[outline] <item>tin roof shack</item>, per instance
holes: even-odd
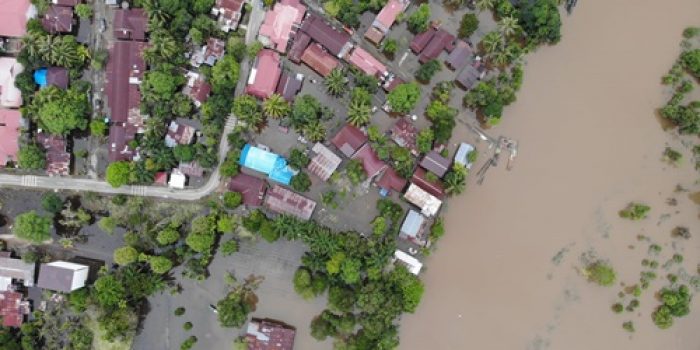
[[[424,190],[412,182],[404,195],[404,199],[421,209],[421,213],[426,216],[429,217],[436,215],[440,208],[442,203],[442,201]]]
[[[19,143],[21,119],[21,113],[17,110],[13,110],[0,108],[0,167],[4,167],[10,162],[15,162],[18,160],[17,155],[19,148]]]
[[[456,71],[461,69],[470,63],[473,53],[471,46],[467,43],[461,40],[458,40],[453,51],[448,55],[448,58],[444,61],[449,69]]]
[[[444,188],[442,182],[438,179],[428,179],[428,173],[424,168],[418,167],[415,171],[411,179],[411,182],[417,185],[427,192],[441,200],[445,198]]]
[[[41,22],[44,29],[51,34],[68,33],[72,32],[73,28],[73,7],[50,5]]]
[[[211,14],[217,17],[217,21],[220,29],[226,32],[237,29],[242,17],[242,13],[244,0],[217,0],[211,11]]]
[[[399,233],[399,237],[406,240],[410,241],[420,246],[425,246],[427,243],[427,238],[425,234],[425,228],[427,221],[425,217],[419,213],[414,210],[410,209],[402,225]]]
[[[196,130],[194,127],[173,121],[170,122],[167,133],[165,137],[165,142],[166,146],[172,148],[178,145],[189,145],[194,141]]]
[[[37,134],[37,141],[45,148],[46,166],[46,173],[50,176],[65,176],[69,175],[71,158],[71,153],[67,152],[67,144],[66,139],[60,136],[47,134],[42,132]]]
[[[304,78],[303,74],[299,73],[295,73],[284,71],[281,75],[276,89],[276,93],[283,97],[283,98],[289,102],[293,102],[296,96],[301,89],[303,84]]]
[[[294,30],[300,25],[306,12],[306,7],[298,0],[282,0],[275,4],[272,10],[265,13],[265,17],[259,31],[258,40],[266,46],[280,53],[285,53],[290,39]]]
[[[89,267],[85,265],[64,261],[55,261],[50,263],[45,263],[40,265],[39,276],[37,284],[40,288],[61,292],[69,293],[85,286],[89,272]]]
[[[118,40],[127,40],[146,41],[146,33],[148,30],[148,18],[144,9],[117,9],[114,14],[113,27],[113,35]]]
[[[419,58],[419,62],[423,64],[438,57],[440,53],[444,50],[450,52],[453,50],[455,37],[451,34],[443,29],[438,29],[437,31],[430,41],[421,52]]]
[[[356,47],[352,52],[348,58],[348,62],[366,74],[372,76],[382,79],[388,76],[389,73],[386,66],[368,52],[360,47]]]
[[[18,258],[12,258],[8,252],[3,252],[4,253],[0,258],[0,291],[7,291],[13,283],[21,283],[26,287],[30,287],[34,285],[35,277],[35,263],[28,263]]]
[[[246,206],[253,207],[259,207],[262,205],[267,186],[265,181],[256,177],[244,173],[240,173],[230,179],[227,186],[230,191],[239,192],[242,196],[242,201]]]
[[[351,35],[345,32],[337,30],[329,24],[325,22],[321,16],[311,13],[302,24],[301,30],[311,37],[313,40],[321,45],[333,55],[338,58],[342,58],[349,52],[353,45],[350,41]]]
[[[185,75],[187,79],[187,83],[183,88],[182,93],[186,95],[192,100],[194,105],[199,108],[208,98],[211,91],[211,87],[205,80],[204,76],[198,73],[189,71]]]
[[[303,220],[310,220],[316,205],[316,202],[281,186],[274,184],[268,192],[264,202],[265,207],[276,213],[292,215]]]
[[[206,64],[212,66],[219,60],[224,57],[225,49],[225,41],[215,38],[209,38],[205,45],[204,45],[192,55],[190,62],[191,66],[198,67],[202,65],[202,64]]]
[[[31,4],[30,0],[9,0],[7,1],[2,1],[2,9],[0,12],[0,36],[17,38],[22,37],[27,33],[27,29],[26,24],[28,20],[36,16],[36,8]]]
[[[443,157],[437,152],[433,150],[426,155],[421,162],[420,165],[422,167],[437,175],[438,177],[442,178],[446,173],[449,169],[451,165],[451,161],[447,158]]]
[[[404,148],[408,148],[414,156],[418,156],[419,154],[416,141],[417,137],[418,131],[414,125],[406,118],[399,118],[390,131],[392,140],[397,143],[400,147]]]
[[[269,98],[273,94],[274,94],[281,75],[280,61],[280,57],[278,53],[268,49],[264,49],[259,52],[251,70],[245,90],[246,93],[261,99]]]
[[[383,38],[389,31],[399,14],[403,12],[408,6],[410,2],[407,0],[389,0],[375,18],[371,26],[365,34],[365,38],[376,45],[380,43]]]
[[[359,129],[349,124],[347,124],[332,138],[331,143],[347,157],[350,157],[365,144],[368,140],[367,136]]]
[[[295,332],[294,328],[276,321],[265,319],[260,319],[254,318],[248,323],[246,335],[246,339],[248,344],[248,350],[293,350]]]
[[[379,159],[375,151],[371,147],[369,143],[365,143],[351,158],[354,159],[358,159],[361,161],[368,178],[372,178],[378,174],[388,166]]]
[[[468,65],[459,73],[455,79],[456,84],[460,87],[465,90],[469,90],[473,88],[483,77],[484,73],[484,68],[480,61],[476,61],[472,64]]]
[[[340,64],[339,60],[334,57],[325,51],[323,49],[319,44],[310,44],[301,56],[301,60],[321,76],[325,77],[329,75],[333,69],[335,69]]]
[[[328,148],[321,143],[317,143],[313,146],[312,150],[315,154],[308,166],[309,171],[320,178],[324,181],[328,180],[338,167],[342,161],[341,158]]]
[[[400,250],[396,250],[394,254],[394,259],[399,263],[407,268],[412,274],[417,275],[419,274],[422,268],[423,264],[419,260],[412,256]]]
[[[297,31],[294,37],[294,39],[287,55],[287,57],[292,63],[300,64],[301,60],[301,56],[306,49],[309,45],[311,41],[311,37],[307,34],[301,31]]]
[[[157,185],[162,186],[166,186],[168,182],[168,173],[163,171],[164,172],[157,172],[154,176],[154,184]]]
[[[24,321],[25,315],[30,314],[30,308],[29,301],[23,300],[23,294],[16,291],[7,290],[0,292],[0,316],[2,319],[2,325],[5,327],[20,327]]]
[[[0,107],[13,108],[19,108],[22,104],[22,99],[21,92],[15,85],[15,80],[17,76],[24,71],[24,67],[14,58],[10,57],[0,57]]]
[[[69,84],[69,72],[66,68],[58,67],[50,67],[45,69],[45,85],[51,85],[64,90],[68,88]]]
[[[403,192],[403,191],[407,184],[407,180],[399,176],[393,168],[387,167],[383,174],[379,178],[376,183],[378,187],[388,192],[395,191],[399,193]]]
[[[461,143],[454,157],[454,163],[464,166],[468,169],[472,168],[473,163],[470,159],[470,154],[476,151],[474,146],[470,144],[466,143]]]

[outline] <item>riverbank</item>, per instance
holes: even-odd
[[[697,191],[697,174],[688,163],[678,169],[660,161],[666,143],[683,151],[687,160],[691,152],[676,138],[662,130],[654,112],[670,95],[659,82],[679,53],[680,32],[688,25],[697,25],[700,2],[684,0],[672,2],[632,1],[580,2],[573,15],[564,20],[562,41],[556,46],[543,48],[528,56],[523,87],[515,104],[506,109],[502,124],[491,132],[519,140],[520,153],[513,171],[507,172],[501,167],[491,170],[483,186],[476,186],[474,177],[466,194],[450,203],[446,220],[448,233],[427,263],[428,271],[422,276],[428,288],[417,313],[403,317],[401,349],[459,349],[470,343],[470,347],[496,349],[608,349],[616,348],[655,349],[696,349],[700,336],[693,328],[700,320],[697,299],[691,307],[692,313],[664,332],[653,325],[650,314],[658,304],[651,295],[664,284],[657,280],[642,299],[638,314],[616,315],[609,311],[619,288],[608,289],[587,283],[577,272],[580,254],[592,251],[615,266],[621,280],[632,284],[639,279],[640,261],[646,254],[646,246],[636,241],[637,233],[649,236],[670,253],[673,248],[670,230],[678,224],[689,227],[695,236],[683,245],[686,264],[692,273],[699,258],[700,226],[697,220],[697,207],[685,193],[674,193],[677,183]],[[620,221],[616,213],[632,200],[644,201],[652,206],[650,218],[641,222]],[[621,323],[632,318],[638,331],[631,335],[621,329]],[[678,207],[670,207],[664,202],[670,197],[678,199]],[[671,214],[669,219],[659,220],[664,214]]]

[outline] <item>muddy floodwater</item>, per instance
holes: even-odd
[[[641,305],[636,311],[614,314],[610,309],[622,287],[599,287],[586,282],[578,271],[582,254],[589,253],[610,261],[618,272],[619,282],[638,283],[642,259],[647,258],[651,241],[664,247],[657,259],[662,265],[674,252],[685,255],[683,267],[690,275],[696,274],[700,256],[699,208],[691,193],[700,191],[696,181],[699,177],[691,163],[690,146],[671,133],[664,132],[654,112],[670,95],[659,81],[678,55],[683,27],[700,24],[700,0],[583,0],[564,22],[562,43],[528,55],[524,85],[515,104],[508,108],[502,124],[488,133],[517,139],[521,148],[513,170],[506,171],[503,164],[489,171],[482,187],[475,184],[473,178],[466,193],[450,202],[446,217],[448,232],[428,261],[423,278],[428,288],[417,313],[402,318],[401,349],[530,349],[575,349],[700,350],[700,297],[694,298],[690,315],[677,320],[670,330],[658,330],[649,316],[658,303],[653,294],[667,284],[663,268],[656,271],[660,276],[640,298]],[[649,218],[639,222],[622,221],[616,213],[632,200],[648,203],[652,208]],[[682,151],[686,161],[677,168],[662,162],[661,155],[666,144]],[[671,237],[670,231],[678,225],[689,227],[693,237],[686,241]],[[629,334],[620,327],[624,321],[633,321],[637,332]],[[637,240],[639,233],[649,237],[650,242]],[[690,192],[675,192],[678,183]],[[677,206],[666,204],[673,197]]]

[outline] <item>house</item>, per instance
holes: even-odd
[[[27,29],[26,25],[28,20],[35,17],[37,13],[36,8],[31,4],[30,0],[7,0],[2,2],[2,9],[0,12],[0,37],[5,37],[18,38],[22,37],[27,33]]]
[[[400,147],[409,149],[414,156],[418,156],[419,154],[416,141],[418,132],[417,128],[411,123],[409,119],[405,118],[399,118],[390,131],[391,137],[393,141],[397,143]]]
[[[437,30],[434,26],[430,26],[427,31],[418,34],[414,37],[409,45],[410,49],[412,50],[415,55],[420,54],[431,41],[437,32]]]
[[[317,143],[313,146],[312,151],[315,155],[311,160],[308,166],[309,171],[320,178],[324,181],[328,180],[338,167],[343,160],[327,147],[320,143]]]
[[[240,165],[265,174],[272,180],[285,185],[289,185],[291,179],[295,173],[289,168],[285,159],[279,155],[265,150],[264,149],[247,144],[243,147],[239,161]]]
[[[172,170],[169,181],[168,182],[168,186],[169,188],[178,189],[184,189],[186,185],[187,181],[187,179],[186,175],[182,173],[179,169],[176,168]]]
[[[154,184],[157,185],[162,186],[166,186],[168,182],[168,173],[166,172],[157,172],[154,176]]]
[[[334,68],[335,69],[340,64],[339,60],[334,57],[323,49],[319,44],[311,44],[306,49],[302,55],[301,60],[316,72],[324,77],[328,76]]]
[[[444,176],[449,169],[451,165],[451,161],[441,155],[437,152],[433,150],[427,154],[425,156],[420,163],[420,166],[431,172],[441,178]]]
[[[240,21],[242,17],[242,13],[244,0],[217,0],[211,11],[211,14],[217,17],[217,21],[220,28],[223,32],[235,31],[238,27]]]
[[[307,34],[301,31],[297,31],[295,35],[291,46],[287,54],[287,58],[293,63],[300,64],[301,60],[301,56],[306,49],[309,45],[311,41],[311,37]]]
[[[368,140],[367,136],[359,129],[349,124],[347,124],[332,138],[331,143],[347,157],[350,157],[358,151]]]
[[[2,319],[2,327],[13,327],[17,328],[21,326],[24,321],[25,315],[30,314],[30,306],[29,301],[23,299],[23,294],[19,292],[10,290],[0,292],[0,316]]]
[[[440,199],[444,199],[445,195],[444,189],[442,183],[439,179],[428,179],[428,173],[424,168],[418,167],[415,171],[410,181],[415,184],[432,195]]]
[[[446,66],[450,69],[455,71],[459,70],[468,65],[473,56],[473,52],[471,46],[467,43],[461,40],[458,40],[453,51],[449,54],[447,59],[445,60]]]
[[[295,334],[295,329],[279,322],[266,319],[261,319],[253,318],[248,324],[246,334],[247,350],[293,350]]]
[[[404,195],[405,200],[421,209],[421,213],[427,217],[431,217],[435,215],[439,211],[442,201],[424,190],[420,187],[413,183],[411,183],[408,188]]]
[[[194,105],[199,108],[208,98],[211,91],[211,87],[205,80],[204,76],[198,73],[189,71],[185,75],[188,81],[183,88],[182,93],[187,96],[192,100]]]
[[[267,186],[265,181],[256,177],[244,173],[240,173],[230,179],[227,186],[230,191],[241,193],[243,204],[250,207],[259,207],[262,205]]]
[[[280,53],[285,53],[290,39],[294,30],[300,25],[306,12],[306,7],[298,0],[281,0],[275,4],[272,10],[266,12],[263,22],[259,29],[258,40],[266,47],[268,47]]]
[[[324,21],[324,20],[321,16],[311,13],[303,22],[300,30],[306,33],[314,41],[321,45],[333,55],[338,58],[342,58],[349,52],[353,45],[350,41],[351,35],[343,31],[339,31]]]
[[[382,87],[386,92],[390,92],[396,88],[398,86],[406,82],[397,76],[393,75],[390,76],[390,77],[386,79],[382,85]]]
[[[197,67],[201,66],[202,64],[206,64],[212,66],[219,60],[223,58],[225,51],[225,41],[215,38],[207,38],[207,43],[194,53],[191,58],[190,63],[192,66]]]
[[[13,108],[19,108],[22,104],[22,97],[21,92],[15,85],[15,80],[18,75],[23,72],[24,68],[15,58],[9,57],[0,57],[0,107]]]
[[[298,94],[302,87],[304,79],[304,75],[300,73],[293,73],[285,71],[281,75],[276,89],[276,93],[283,97],[288,102],[293,102],[297,94]]]
[[[288,214],[303,220],[309,220],[312,215],[316,205],[316,202],[281,186],[277,185],[273,185],[271,189],[267,193],[264,202],[265,207],[274,212],[281,214]]]
[[[44,263],[40,265],[38,281],[37,286],[41,288],[59,292],[69,293],[85,286],[89,272],[89,267],[85,265],[64,261],[55,261],[50,263]]]
[[[26,287],[30,287],[34,285],[35,277],[35,263],[29,263],[17,258],[12,258],[9,252],[3,252],[0,256],[0,291],[8,291],[13,283],[21,283]]]
[[[202,178],[204,173],[204,170],[200,164],[196,161],[190,162],[181,162],[178,167],[177,170],[181,173],[189,177]]]
[[[377,186],[388,194],[393,190],[399,193],[402,193],[407,184],[407,180],[398,175],[394,169],[388,166],[386,169],[378,179],[376,183]]]
[[[422,268],[423,264],[419,260],[412,256],[400,250],[396,250],[394,256],[395,261],[399,262],[400,264],[405,266],[408,270],[410,272],[415,275],[419,274]]]
[[[379,159],[375,151],[374,151],[369,143],[365,143],[351,158],[360,160],[366,173],[368,178],[372,178],[378,174],[388,166]]]
[[[115,10],[113,24],[113,34],[116,40],[125,40],[146,41],[146,33],[148,30],[148,19],[147,14],[144,9],[135,8],[133,9],[119,9]]]
[[[476,151],[474,146],[470,144],[466,143],[461,143],[454,157],[454,163],[459,164],[469,169],[472,167],[473,163],[470,161],[469,156],[471,153]]]
[[[409,4],[409,0],[389,0],[375,18],[370,28],[365,32],[365,38],[376,45],[380,43],[383,38],[389,31],[391,27],[396,20],[399,14],[406,10]]]
[[[51,0],[51,3],[55,5],[64,6],[69,6],[73,7],[81,3],[81,0]]]
[[[35,71],[33,76],[36,84],[43,88],[50,85],[64,90],[68,88],[69,80],[69,72],[66,68],[58,67],[50,67],[48,68],[40,68]]]
[[[455,79],[456,84],[463,89],[468,90],[472,89],[483,77],[485,73],[484,68],[481,61],[476,61],[472,64],[467,66],[459,73]]]
[[[110,111],[110,118],[112,122],[109,133],[109,161],[130,160],[137,155],[136,151],[129,146],[129,142],[134,140],[136,134],[144,131],[140,107],[141,96],[139,86],[143,78],[147,66],[142,55],[148,43],[136,41],[116,41],[110,51],[110,59],[107,64],[105,93],[107,97],[106,102]]]
[[[172,148],[178,145],[187,145],[191,144],[194,140],[196,129],[192,126],[183,124],[176,121],[171,121],[168,128],[167,133],[165,137],[165,146]]]
[[[454,43],[455,37],[451,34],[443,29],[438,29],[435,34],[425,47],[421,52],[419,58],[419,62],[422,64],[426,63],[431,60],[436,59],[443,50],[450,52],[454,49]]]
[[[389,73],[386,66],[368,52],[360,47],[356,47],[352,52],[348,58],[348,62],[357,68],[364,73],[368,75],[383,79],[388,76]]]
[[[51,34],[68,33],[72,32],[73,26],[73,7],[50,5],[43,18],[41,22],[44,29]]]
[[[71,158],[71,153],[67,152],[67,143],[65,138],[60,136],[47,134],[42,132],[37,134],[37,142],[42,145],[45,150],[46,164],[46,173],[50,176],[65,176],[69,175]]]
[[[13,110],[0,108],[0,167],[4,167],[10,162],[15,162],[18,160],[17,155],[19,148],[19,143],[21,119],[21,113],[17,110]]]
[[[246,93],[261,99],[269,98],[271,95],[275,93],[281,74],[280,57],[277,52],[268,49],[264,49],[259,52],[251,70],[245,90]]]
[[[418,245],[423,246],[427,243],[427,238],[424,233],[425,227],[427,222],[426,218],[415,210],[410,209],[400,229],[399,237],[403,239],[408,240]]]

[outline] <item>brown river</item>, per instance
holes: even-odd
[[[528,56],[524,84],[516,103],[507,109],[502,124],[489,132],[494,136],[502,135],[519,140],[519,154],[512,171],[506,171],[503,164],[490,170],[482,187],[472,181],[466,193],[450,203],[447,214],[448,232],[430,258],[422,276],[428,288],[417,313],[403,317],[400,349],[606,350],[611,349],[661,350],[700,350],[700,298],[695,297],[690,315],[677,320],[670,330],[658,330],[649,316],[658,303],[653,294],[667,284],[662,268],[657,272],[660,276],[640,298],[641,305],[636,311],[615,315],[610,309],[622,287],[600,287],[587,282],[578,271],[583,253],[592,253],[611,262],[621,282],[637,283],[649,243],[636,240],[641,233],[664,248],[657,260],[662,264],[676,251],[685,255],[684,268],[693,275],[700,260],[700,229],[697,206],[686,192],[675,192],[676,184],[699,192],[689,150],[678,137],[663,131],[654,111],[666,101],[670,92],[659,84],[678,54],[683,27],[700,24],[700,0],[580,0],[573,16],[564,18],[563,39],[558,45],[541,49]],[[649,218],[638,222],[622,221],[616,213],[632,200],[643,201],[652,207]],[[676,168],[661,161],[661,155],[666,144],[683,151],[685,162]],[[677,224],[689,227],[694,237],[684,243],[669,234]],[[633,321],[637,332],[628,333],[620,327],[624,321]],[[676,198],[677,206],[666,204],[668,198]]]

